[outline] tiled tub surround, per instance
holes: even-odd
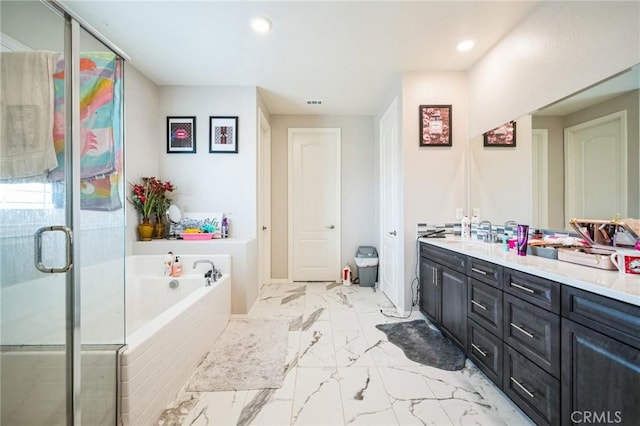
[[[221,255],[211,256],[181,256],[183,276],[175,278],[162,276],[163,256],[134,256],[127,258],[127,345],[121,350],[121,420],[124,425],[135,425],[152,424],[170,401],[174,399],[180,389],[224,329],[230,317],[230,299],[231,277],[226,273],[230,268],[230,257]],[[211,267],[207,264],[199,264],[196,269],[192,268],[193,261],[201,259],[210,260],[224,273],[222,278],[210,286],[205,286],[204,273]],[[175,289],[171,289],[168,283],[175,279],[181,284]]]
[[[399,348],[389,342],[385,334],[376,328],[375,324],[392,323],[425,318],[416,309],[409,319],[386,318],[379,310],[392,314],[397,311],[382,292],[374,292],[371,287],[345,286],[335,283],[267,284],[261,288],[260,298],[248,318],[286,319],[290,321],[285,381],[281,389],[215,392],[181,392],[179,398],[172,403],[160,418],[159,425],[386,425],[453,425],[460,424],[505,425],[532,425],[529,421],[471,362],[461,371],[443,371],[410,361]]]
[[[422,237],[420,241],[439,247],[490,262],[516,270],[531,274],[590,292],[635,305],[640,306],[640,275],[621,274],[616,271],[604,270],[531,255],[523,256],[518,256],[514,250],[505,253],[501,244],[492,244],[474,240],[462,239],[458,237],[447,236],[447,238],[431,239]]]

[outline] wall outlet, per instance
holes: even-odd
[[[456,208],[455,213],[455,219],[457,220],[461,220],[463,217],[463,209],[461,208]]]
[[[480,216],[480,209],[478,208],[473,208],[473,216],[475,216],[479,218]]]

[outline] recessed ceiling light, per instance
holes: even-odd
[[[460,42],[457,46],[457,50],[460,52],[466,52],[471,50],[475,45],[475,41],[471,40],[465,40]]]
[[[260,17],[254,19],[251,24],[253,29],[257,32],[260,33],[265,33],[271,30],[272,26],[272,24],[271,20],[265,17]]]

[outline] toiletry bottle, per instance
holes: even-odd
[[[173,263],[172,272],[171,276],[176,277],[180,277],[182,274],[182,264],[179,256],[175,256],[175,259]]]
[[[469,217],[465,215],[461,220],[461,238],[469,238],[470,236],[470,222]]]
[[[223,217],[221,225],[221,238],[227,238],[228,236],[228,219],[225,217]]]
[[[163,275],[166,276],[171,276],[173,271],[172,269],[173,267],[173,261],[174,259],[173,252],[169,251],[165,256],[164,260],[163,269]]]

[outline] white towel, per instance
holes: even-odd
[[[0,179],[27,177],[41,175],[56,167],[57,163],[53,142],[53,120],[54,104],[53,77],[55,52],[37,51],[33,52],[0,52]]]

